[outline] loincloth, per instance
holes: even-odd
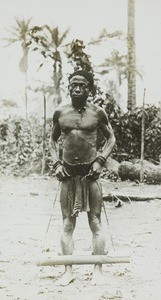
[[[89,173],[91,166],[93,162],[91,163],[79,164],[73,165],[69,164],[64,161],[63,164],[68,173],[72,176],[76,176],[78,175],[85,176]]]
[[[89,172],[91,165],[92,164],[86,164],[70,165],[64,162],[64,166],[71,177],[66,178],[64,182],[63,180],[62,186],[64,191],[62,196],[63,196],[62,202],[63,201],[65,205],[65,214],[68,216],[78,216],[79,212],[85,211],[86,212],[90,212],[89,201],[90,194],[89,196],[90,186],[90,179],[89,179],[85,177]]]

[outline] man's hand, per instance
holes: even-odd
[[[101,173],[102,168],[99,163],[95,162],[92,164],[92,165],[88,175],[90,175],[88,176],[94,179],[98,179]]]
[[[70,177],[70,175],[66,170],[64,167],[65,166],[60,165],[59,168],[58,166],[55,172],[55,174],[57,178],[59,181],[63,181],[65,178]]]

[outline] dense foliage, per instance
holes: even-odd
[[[115,149],[113,156],[119,161],[124,160],[129,160],[135,158],[140,158],[141,148],[141,141],[142,119],[142,108],[138,107],[133,110],[128,112],[124,114],[119,108],[113,101],[109,101],[106,105],[106,110],[109,117],[110,122],[115,132],[116,140],[117,141]],[[148,160],[159,161],[159,156],[161,153],[161,120],[159,108],[153,105],[147,105],[145,108],[145,122],[144,126],[145,130],[144,141],[144,158]]]
[[[24,176],[33,173],[41,173],[42,167],[43,148],[42,144],[43,136],[43,120],[38,120],[35,118],[31,118],[27,121],[18,117],[9,117],[8,119],[1,121],[0,126],[0,173],[19,175]],[[109,101],[106,105],[106,110],[108,114],[110,122],[114,130],[117,142],[113,152],[112,157],[120,162],[123,160],[130,160],[136,158],[140,158],[141,144],[141,132],[142,110],[140,107],[130,112],[124,113],[117,107],[113,101]],[[145,149],[144,158],[148,160],[159,161],[159,156],[161,153],[161,124],[160,120],[159,109],[153,105],[145,107]],[[49,140],[51,124],[51,120],[48,120],[46,126],[46,139],[45,143],[46,161],[45,173],[52,174],[52,164],[49,149]],[[102,145],[102,140],[100,137],[98,146]]]
[[[29,120],[26,120],[18,117],[8,118],[8,119],[1,121],[0,126],[0,171],[1,173],[25,176],[36,172],[41,174],[42,162],[42,146],[43,126],[43,122],[31,117]],[[46,159],[47,171],[48,169],[48,158],[50,155],[48,150],[48,146],[50,127],[50,120],[47,124],[46,146]]]

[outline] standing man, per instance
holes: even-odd
[[[61,183],[60,201],[63,220],[63,230],[61,238],[61,246],[63,255],[72,255],[73,251],[73,233],[76,223],[76,218],[81,211],[87,211],[89,226],[93,235],[93,255],[105,255],[105,241],[102,230],[101,223],[102,193],[98,179],[102,168],[113,148],[115,143],[115,137],[107,116],[103,109],[92,104],[87,101],[89,94],[93,88],[93,75],[80,69],[69,76],[69,91],[71,99],[71,104],[66,105],[57,109],[53,116],[53,124],[51,136],[51,154],[54,164],[54,168],[56,176]],[[101,284],[103,279],[102,269],[102,265],[95,265],[92,280],[92,284]],[[74,279],[72,270],[72,266],[66,266],[64,275],[59,283],[62,285],[67,285]],[[97,156],[97,139],[98,129],[101,130],[106,140],[101,156]],[[60,160],[58,152],[58,140],[60,136],[62,140],[62,160]]]

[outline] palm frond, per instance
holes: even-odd
[[[59,34],[58,27],[57,27],[53,29],[52,32],[52,41],[57,48],[59,45]]]
[[[19,32],[16,27],[12,26],[12,29],[9,28],[5,30],[11,34],[11,35],[16,37],[19,38]]]
[[[11,35],[12,36],[5,39],[8,43],[6,47],[7,47],[16,42],[21,41],[23,46],[25,43],[26,45],[26,40],[30,30],[29,25],[31,21],[31,18],[26,20],[25,19],[21,19],[15,18],[15,24],[13,24],[11,28],[7,29],[7,30]]]
[[[60,39],[59,40],[59,45],[57,46],[60,46],[61,45],[63,41],[66,37],[69,32],[70,29],[67,29],[62,35]]]
[[[49,25],[44,25],[43,27],[47,29],[50,33],[51,35],[52,33],[52,27],[51,29]]]
[[[35,33],[43,30],[43,27],[35,26],[30,29],[31,33]]]
[[[92,39],[88,44],[89,45],[93,45],[100,44],[101,42],[110,38],[110,39],[112,38],[116,38],[120,39],[123,35],[122,31],[117,30],[117,31],[111,33],[109,32],[105,29],[103,29],[100,34],[96,39]]]
[[[1,39],[9,43],[5,44],[7,45],[4,45],[4,49],[5,48],[19,41],[19,39],[9,38],[3,38],[5,39]]]
[[[28,30],[29,26],[30,22],[31,24],[31,19],[33,18],[25,19],[21,19],[15,18],[15,22],[16,22],[18,28],[22,28],[24,31]]]

